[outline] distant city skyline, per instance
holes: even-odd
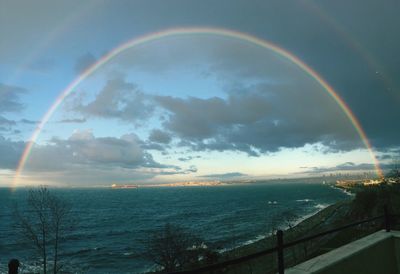
[[[400,42],[395,33],[400,20],[394,11],[398,3],[382,6],[372,1],[361,1],[356,5],[344,3],[292,1],[290,5],[271,1],[233,1],[228,3],[218,2],[172,1],[168,3],[168,11],[164,1],[145,2],[135,1],[88,1],[81,5],[76,1],[38,1],[34,3],[2,0],[0,5],[5,12],[0,17],[0,186],[51,184],[79,186],[217,180],[309,176],[339,171],[370,172],[376,169],[375,156],[384,170],[400,152],[400,133],[394,126],[400,117],[400,80],[395,77],[400,68],[396,53]],[[27,148],[28,142],[38,125],[32,149]],[[14,177],[21,159],[23,164],[17,181]],[[366,146],[370,142],[373,153]]]

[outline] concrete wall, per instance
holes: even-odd
[[[348,273],[373,274],[400,274],[400,232],[395,231],[391,232],[380,231],[375,233],[327,253],[300,264],[286,270],[285,273],[292,274],[318,273],[329,274],[344,274]]]

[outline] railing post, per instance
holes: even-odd
[[[18,269],[20,264],[18,260],[16,259],[11,259],[8,264],[8,273],[11,274],[18,274]]]
[[[278,266],[278,273],[280,274],[284,274],[284,263],[283,244],[283,232],[282,230],[278,230],[276,234],[277,238],[277,248]]]
[[[384,212],[385,224],[385,228],[386,232],[390,232],[390,216],[389,214],[387,205],[384,205]]]

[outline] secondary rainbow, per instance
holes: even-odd
[[[42,129],[66,97],[81,83],[89,76],[102,66],[121,53],[136,46],[144,44],[148,42],[161,39],[167,37],[176,36],[199,35],[215,35],[237,39],[271,50],[277,54],[289,60],[296,65],[321,85],[328,94],[333,98],[343,111],[353,125],[358,134],[366,147],[374,163],[376,172],[378,176],[382,176],[382,171],[369,141],[360,123],[345,102],[325,80],[315,71],[309,66],[293,54],[286,50],[268,41],[259,38],[252,35],[232,30],[217,28],[204,28],[192,27],[190,28],[177,28],[169,29],[134,38],[118,46],[105,55],[94,64],[88,68],[82,73],[63,90],[38,124],[26,146],[19,162],[14,179],[13,186],[16,186],[19,178],[28,158],[34,144],[40,134]]]

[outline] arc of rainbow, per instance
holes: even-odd
[[[351,122],[361,139],[368,150],[375,167],[376,172],[378,176],[382,176],[382,172],[371,145],[360,123],[349,107],[331,86],[315,71],[309,66],[293,54],[286,50],[270,42],[248,34],[232,30],[217,28],[202,28],[194,27],[192,28],[175,28],[149,34],[135,38],[124,43],[115,48],[105,55],[94,64],[89,67],[67,86],[60,94],[53,104],[45,114],[31,136],[20,159],[15,175],[13,186],[16,186],[21,173],[25,165],[34,144],[40,134],[41,130],[51,117],[56,110],[67,96],[84,80],[102,66],[121,53],[130,48],[152,41],[172,36],[179,36],[199,34],[200,35],[215,35],[242,40],[272,51],[290,61],[296,65],[321,85],[340,107]]]
[[[380,72],[380,79],[383,83],[387,90],[396,100],[400,100],[400,95],[396,92],[392,92],[392,88],[395,91],[399,89],[399,88],[389,76],[388,78],[388,73],[384,66],[380,63],[378,59],[373,56],[359,41],[349,34],[345,27],[336,20],[327,12],[319,5],[314,1],[310,1],[302,0],[303,5],[309,8],[312,13],[316,15],[324,22],[334,30],[348,45],[355,53],[359,54],[362,58],[367,64],[368,68],[374,73]]]

